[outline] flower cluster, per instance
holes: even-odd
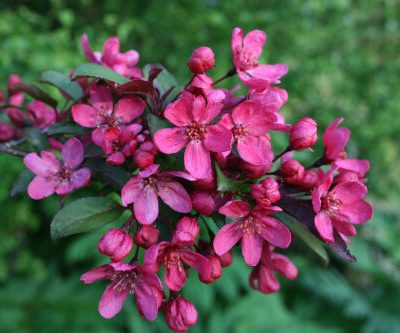
[[[350,137],[350,130],[341,126],[342,118],[334,120],[323,133],[321,155],[308,165],[298,159],[297,152],[311,153],[318,142],[318,126],[313,118],[302,118],[293,124],[286,123],[282,108],[288,99],[287,91],[276,86],[289,70],[285,64],[263,64],[260,58],[266,39],[264,31],[254,30],[245,35],[240,28],[234,28],[232,36],[233,67],[222,78],[215,80],[205,74],[215,67],[215,55],[209,47],[202,46],[194,50],[187,62],[193,78],[181,89],[167,80],[166,70],[156,65],[138,67],[139,53],[133,50],[121,53],[119,39],[113,36],[105,42],[102,52],[92,52],[86,34],[81,38],[83,51],[90,63],[75,69],[59,88],[67,101],[65,109],[57,107],[57,101],[37,87],[24,83],[15,75],[10,76],[7,93],[1,93],[0,151],[24,157],[25,166],[33,173],[27,188],[28,195],[35,201],[55,194],[65,201],[70,193],[83,187],[86,191],[107,199],[129,216],[123,224],[109,229],[98,242],[98,249],[110,262],[81,275],[81,280],[86,284],[101,280],[110,280],[99,303],[99,312],[105,318],[112,318],[121,310],[129,295],[134,295],[139,315],[153,321],[162,310],[167,324],[174,331],[183,332],[196,323],[198,315],[195,305],[181,295],[190,274],[197,274],[199,280],[208,285],[223,276],[223,270],[232,263],[236,249],[240,249],[244,261],[249,267],[249,286],[265,294],[279,291],[280,285],[275,272],[290,280],[297,278],[297,267],[281,251],[290,247],[294,237],[286,223],[289,216],[338,254],[348,260],[354,260],[346,245],[356,233],[356,226],[371,219],[374,209],[365,199],[367,192],[365,175],[369,168],[369,161],[349,158],[346,153],[346,145]],[[83,208],[87,224],[78,231],[94,229],[99,218],[90,219],[90,215],[107,208],[100,205]],[[273,150],[274,131],[287,136],[288,146],[279,153]],[[219,82],[236,76],[242,84],[231,89],[218,88]],[[108,197],[111,192],[120,197],[121,205]],[[72,215],[68,221],[69,235],[74,224]]]

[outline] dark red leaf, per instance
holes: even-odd
[[[147,96],[153,95],[154,93],[154,89],[151,83],[151,82],[143,80],[135,79],[131,81],[121,85],[116,88],[115,90],[117,94],[141,94]]]
[[[16,90],[23,91],[30,96],[37,100],[39,100],[54,108],[58,107],[57,106],[57,101],[54,99],[48,94],[38,87],[34,85],[21,82],[16,84],[15,83],[14,89]]]

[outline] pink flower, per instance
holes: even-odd
[[[318,137],[317,132],[317,123],[313,119],[309,118],[301,118],[292,128],[290,134],[290,145],[292,149],[297,150],[303,150],[312,147],[316,142]]]
[[[131,236],[126,232],[120,229],[113,228],[107,231],[101,238],[98,243],[98,248],[99,252],[108,256],[109,256],[112,261],[117,262],[122,260],[129,255],[133,244]]]
[[[176,332],[187,332],[188,328],[196,323],[198,318],[198,314],[193,304],[179,295],[176,298],[174,297],[170,299],[167,303],[165,307],[165,317],[168,327],[172,330]]]
[[[213,89],[214,82],[211,78],[204,74],[195,75],[190,84],[189,87],[191,93],[196,96],[203,96],[207,101],[207,103],[220,103],[224,102],[225,94],[223,89]]]
[[[295,184],[302,189],[310,190],[318,186],[319,184],[319,179],[318,174],[314,171],[310,170],[306,170],[304,173],[304,175],[300,183]]]
[[[34,127],[41,128],[45,128],[53,124],[57,121],[57,114],[55,110],[39,100],[36,100],[28,104],[27,108],[28,112],[28,116],[32,123]]]
[[[161,152],[168,154],[178,153],[186,144],[184,156],[184,164],[189,173],[196,178],[206,178],[211,173],[211,161],[210,152],[223,152],[231,149],[232,134],[226,128],[218,124],[212,125],[211,122],[220,112],[222,107],[222,103],[206,103],[202,96],[195,97],[189,93],[185,93],[183,97],[168,105],[164,112],[164,116],[173,124],[178,127],[159,129],[154,136],[154,142]]]
[[[329,162],[335,161],[344,157],[345,157],[345,147],[350,137],[351,133],[348,128],[337,128],[343,120],[343,118],[338,118],[327,127],[323,135],[323,140],[325,148],[324,155],[325,159]]]
[[[159,231],[156,226],[146,225],[142,225],[142,226],[139,231],[135,233],[133,240],[135,244],[142,247],[147,249],[153,245],[157,244],[159,235]]]
[[[273,159],[273,155],[270,144],[270,140],[266,135],[269,128],[276,118],[273,113],[257,112],[257,111],[252,102],[243,102],[233,109],[232,114],[224,114],[219,123],[219,124],[231,130],[234,139],[237,143],[237,150],[240,157],[245,161],[254,165],[264,165]]]
[[[331,169],[328,173],[324,174],[320,185],[312,191],[312,202],[314,210],[316,214],[314,221],[317,229],[322,239],[327,242],[335,242],[334,229],[344,236],[355,236],[355,228],[350,224],[357,224],[364,223],[372,217],[373,213],[372,206],[363,199],[367,194],[367,187],[358,181],[352,182],[344,182],[337,184],[332,188],[333,176],[335,169]]]
[[[11,140],[14,136],[14,131],[12,127],[9,124],[0,122],[0,142],[6,142]]]
[[[238,200],[234,200],[227,203],[219,210],[220,214],[236,219],[235,221],[222,227],[216,235],[213,243],[216,254],[220,256],[227,252],[241,239],[242,254],[246,263],[251,266],[256,266],[260,260],[262,251],[262,245],[264,240],[275,246],[283,248],[287,248],[291,241],[291,233],[283,223],[269,215],[281,209],[275,207],[271,207],[267,210],[257,205],[252,211],[246,202]]]
[[[65,195],[76,189],[83,187],[88,184],[91,177],[91,172],[89,168],[79,168],[84,158],[84,149],[82,144],[77,138],[70,138],[64,145],[62,151],[62,159],[60,162],[53,153],[48,151],[42,151],[40,157],[35,153],[30,153],[25,156],[24,161],[25,166],[37,175],[31,182],[28,187],[28,193],[31,198],[37,200],[50,196],[55,192],[61,196]]]
[[[111,37],[105,41],[102,52],[94,52],[90,49],[88,37],[85,33],[81,38],[81,42],[83,51],[88,60],[93,63],[100,64],[104,66],[112,69],[118,73],[124,76],[129,77],[142,78],[140,68],[135,67],[139,60],[139,53],[134,50],[130,50],[124,53],[120,52],[120,43],[118,37]]]
[[[123,206],[133,203],[133,207],[135,216],[138,221],[143,224],[152,224],[157,218],[159,211],[158,200],[157,196],[160,196],[164,203],[176,211],[182,213],[187,213],[191,211],[192,207],[190,196],[182,185],[172,177],[179,177],[189,179],[194,179],[184,172],[157,172],[159,168],[159,164],[153,164],[137,174],[137,176],[131,178],[123,188],[121,194]]]
[[[280,167],[279,171],[281,175],[285,178],[286,182],[290,184],[297,184],[301,182],[304,176],[305,170],[303,166],[297,160],[289,159],[282,163]]]
[[[87,104],[77,104],[72,107],[72,114],[73,120],[83,127],[90,128],[96,128],[92,133],[92,138],[93,142],[102,147],[105,143],[105,132],[110,129],[129,124],[135,119],[139,117],[143,114],[145,106],[145,102],[140,98],[136,96],[124,97],[120,99],[114,108],[111,92],[107,86],[95,86],[90,91],[91,102],[92,106]]]
[[[81,280],[86,284],[92,283],[98,280],[111,280],[111,282],[106,288],[100,300],[98,309],[100,314],[105,318],[110,319],[119,313],[129,294],[136,296],[136,302],[139,312],[142,313],[147,320],[153,320],[157,317],[158,309],[158,300],[159,294],[162,290],[161,281],[155,273],[147,267],[134,264],[128,264],[121,262],[115,262],[95,268],[86,273],[81,276]]]
[[[265,32],[258,30],[254,30],[250,32],[243,38],[243,30],[239,28],[234,28],[232,35],[232,45],[233,59],[236,70],[242,82],[251,89],[263,90],[271,85],[280,83],[280,78],[287,74],[288,69],[285,64],[268,65],[264,64],[260,65],[258,62],[260,56],[264,45],[266,41],[266,36]]]
[[[257,204],[265,208],[269,208],[272,204],[280,200],[281,196],[279,190],[279,185],[274,179],[270,178],[265,178],[262,182],[252,185],[251,190],[251,196],[256,200]]]
[[[184,233],[178,229],[174,233],[172,242],[166,242],[164,241],[151,247],[146,251],[144,259],[145,264],[151,266],[157,271],[161,265],[165,265],[165,271],[164,280],[168,288],[174,291],[178,291],[182,288],[186,281],[187,274],[183,265],[184,263],[195,269],[203,276],[210,276],[210,263],[208,259],[202,255],[193,251],[185,247],[194,244],[195,238],[199,232],[197,221],[188,217],[185,217],[180,220],[181,227],[187,231]]]
[[[188,62],[188,66],[192,73],[197,74],[202,74],[214,67],[215,61],[215,57],[213,52],[211,48],[205,46],[201,46],[201,47],[195,49],[192,53],[190,58]]]
[[[252,271],[249,278],[249,283],[252,288],[258,290],[263,293],[267,294],[275,292],[280,289],[280,285],[274,274],[276,272],[282,275],[287,279],[292,280],[296,278],[298,274],[298,271],[295,265],[284,255],[272,252],[273,247],[265,243],[264,243],[261,261]]]

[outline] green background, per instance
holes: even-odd
[[[104,40],[112,34],[120,37],[123,50],[134,48],[141,53],[140,65],[154,62],[163,63],[183,84],[191,77],[185,63],[193,48],[206,44],[215,50],[217,67],[209,74],[215,79],[225,73],[231,63],[230,38],[232,28],[237,25],[248,31],[255,28],[266,30],[269,38],[262,60],[272,63],[281,62],[289,65],[289,73],[283,80],[282,86],[289,91],[289,100],[283,110],[290,122],[306,116],[316,117],[321,129],[337,117],[345,116],[345,124],[353,131],[348,150],[351,156],[369,159],[372,166],[369,175],[370,200],[375,204],[374,220],[359,229],[359,236],[353,241],[352,250],[358,258],[358,264],[347,264],[333,256],[330,266],[325,268],[309,250],[296,241],[288,254],[299,267],[300,275],[296,281],[283,281],[280,293],[266,296],[250,290],[246,283],[249,270],[238,257],[232,266],[224,271],[222,279],[210,286],[200,284],[193,273],[185,292],[199,310],[199,322],[190,332],[333,332],[400,332],[400,225],[399,221],[400,183],[399,167],[400,95],[400,2],[396,0],[349,1],[294,0],[166,1],[70,1],[13,1],[0,2],[0,63],[1,85],[4,90],[9,73],[17,73],[27,82],[35,82],[43,71],[50,69],[66,72],[84,62],[79,40],[82,33],[87,32],[94,49],[100,50]],[[152,324],[139,319],[132,301],[127,303],[122,313],[109,322],[97,314],[97,303],[105,284],[101,282],[90,286],[83,286],[79,280],[81,273],[105,260],[97,254],[96,243],[101,233],[72,237],[53,243],[49,236],[49,224],[58,206],[54,198],[33,203],[25,194],[10,200],[9,191],[13,180],[23,167],[20,159],[1,155],[0,163],[0,332],[8,333],[37,332],[162,332],[167,330],[161,316]],[[277,137],[275,144],[283,147],[282,138]],[[236,81],[229,79],[225,86],[232,86]]]

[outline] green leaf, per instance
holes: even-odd
[[[237,180],[236,180],[226,177],[216,162],[215,164],[215,168],[217,176],[217,183],[218,185],[217,190],[221,192],[226,192],[236,188],[242,184],[242,182]]]
[[[147,120],[149,128],[151,135],[155,135],[153,134],[158,130],[163,128],[167,128],[171,127],[171,125],[167,120],[163,119],[160,118],[150,113],[148,113],[147,116]]]
[[[162,70],[153,81],[153,85],[159,90],[161,96],[170,89],[173,88],[173,90],[169,95],[170,99],[174,95],[174,91],[179,89],[178,88],[178,83],[175,78],[170,72],[165,69],[165,67],[159,64],[156,64],[156,66],[162,69]],[[145,78],[149,80],[149,76],[152,66],[154,65],[148,64],[143,67],[143,73]]]
[[[128,182],[129,177],[127,173],[123,168],[111,165],[103,160],[93,160],[88,163],[88,166],[98,178],[102,179],[106,184],[108,183],[114,187],[117,191],[121,190],[123,186]]]
[[[85,198],[79,199],[68,204],[55,215],[51,224],[51,236],[54,240],[63,237],[74,234],[92,231],[96,230],[119,218],[123,211],[123,207],[121,206],[114,200],[106,197],[87,197]]]
[[[15,181],[12,186],[11,192],[10,193],[11,197],[15,197],[17,194],[22,193],[27,191],[27,188],[29,184],[35,175],[28,169],[25,169],[18,175]]]
[[[312,250],[321,258],[324,265],[329,265],[329,258],[327,253],[322,242],[318,239],[299,222],[295,219],[288,215],[284,213],[277,213],[276,215],[278,219],[284,222],[291,230],[293,232]]]
[[[14,87],[15,90],[21,90],[25,92],[27,94],[35,99],[39,100],[54,108],[58,107],[57,106],[57,101],[48,94],[38,87],[34,85],[21,82],[17,84]]]
[[[87,130],[84,128],[76,124],[63,121],[59,122],[52,126],[48,128],[47,133],[47,134],[51,135],[60,134],[72,134],[76,135],[81,134],[86,134]]]
[[[45,71],[41,76],[40,81],[46,83],[50,84],[58,88],[69,96],[76,101],[80,99],[82,95],[82,90],[80,86],[77,82],[72,81],[69,77],[61,73],[54,71]]]
[[[49,145],[48,140],[45,134],[38,129],[39,128],[31,127],[33,128],[28,128],[25,133],[28,139],[29,144],[30,143],[40,151],[48,149]]]
[[[121,85],[130,81],[125,77],[106,67],[97,64],[87,63],[89,64],[84,64],[78,67],[74,75],[73,80],[74,80],[80,77],[94,77],[99,78],[117,83]]]

